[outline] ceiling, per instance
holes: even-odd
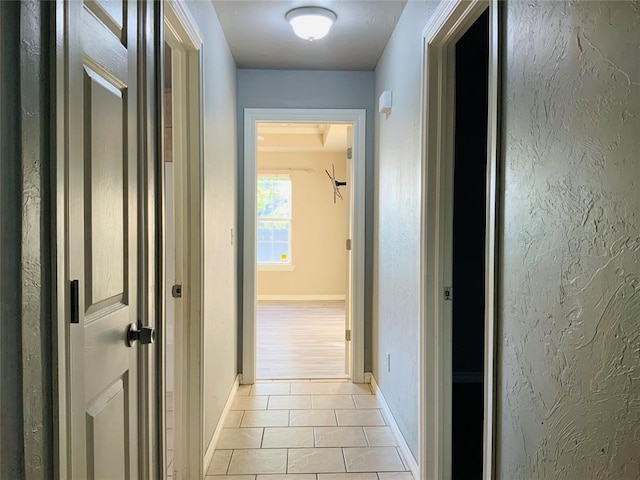
[[[212,0],[238,68],[251,69],[357,70],[369,71],[374,70],[406,3],[406,0],[325,0],[307,1],[293,0],[289,1],[269,0]],[[297,37],[285,19],[286,12],[300,6],[318,6],[331,9],[336,13],[337,19],[328,36],[312,43]]]
[[[258,151],[265,151],[284,152],[288,151],[301,152],[346,152],[347,144],[347,124],[309,123],[257,123]]]

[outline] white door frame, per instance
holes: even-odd
[[[345,232],[347,238],[351,238],[353,231],[352,227],[354,210],[353,205],[354,200],[351,176],[353,173],[353,159],[349,152],[353,152],[354,135],[352,126],[347,126],[347,151],[345,152],[346,162],[346,184],[345,200],[347,207],[347,211],[345,217]],[[345,331],[353,330],[352,325],[353,319],[351,318],[352,284],[352,269],[353,265],[351,252],[347,250],[345,261],[346,276],[345,291]],[[345,337],[345,357],[344,361],[345,367],[345,374],[351,378],[352,372],[352,342]]]
[[[203,222],[203,124],[201,102],[203,98],[203,38],[193,18],[182,0],[164,0],[164,40],[172,47],[173,77],[173,113],[175,138],[173,157],[179,171],[176,176],[175,215],[180,219],[182,239],[176,239],[177,259],[183,259],[175,270],[182,273],[182,297],[178,302],[182,304],[180,314],[176,315],[174,345],[176,362],[174,400],[174,471],[176,479],[204,478],[204,400],[203,396],[204,374],[202,360],[204,351],[203,340]],[[166,428],[162,414],[162,444],[159,449],[162,456],[162,478],[165,478],[167,465],[164,456],[166,440]],[[164,414],[164,372],[165,350],[161,343],[162,410]],[[161,170],[163,190],[160,201],[164,206],[164,169]],[[163,206],[163,232],[167,229]],[[163,276],[164,270],[165,246],[163,233]],[[159,106],[164,110],[163,97]],[[167,320],[163,315],[163,330]],[[161,133],[164,140],[164,124]],[[160,90],[164,96],[164,85]]]
[[[423,284],[421,290],[420,364],[425,370],[421,373],[420,398],[420,478],[451,479],[452,375],[452,340],[451,309],[445,306],[444,289],[451,281],[454,146],[455,44],[485,10],[489,8],[489,99],[487,170],[487,188],[485,278],[484,447],[483,479],[492,479],[494,469],[495,345],[497,278],[496,264],[497,252],[497,203],[498,162],[497,151],[498,81],[498,8],[496,0],[455,0],[441,3],[423,31],[422,131],[423,141],[421,276]]]
[[[246,108],[244,112],[244,193],[243,298],[243,363],[241,384],[253,384],[256,377],[256,283],[257,278],[256,257],[256,206],[257,164],[256,123],[262,122],[352,123],[354,147],[353,169],[351,173],[353,198],[352,279],[352,300],[351,304],[352,336],[351,376],[354,383],[364,383],[364,250],[365,242],[364,219],[366,111],[357,109],[256,109]]]

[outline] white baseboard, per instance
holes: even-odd
[[[260,301],[345,301],[345,295],[257,295],[257,300]]]
[[[390,427],[398,444],[398,447],[403,458],[408,467],[416,479],[420,478],[420,473],[418,464],[413,455],[397,424],[389,406],[373,375],[373,374],[367,372],[365,375],[370,375],[370,381],[373,392],[376,396],[381,407],[383,415]]]
[[[203,473],[205,476],[213,458],[214,453],[223,430],[228,415],[231,409],[232,403],[236,395],[239,385],[240,379],[240,375],[238,375],[235,380],[215,430],[210,442],[206,450],[203,461],[204,470]]]

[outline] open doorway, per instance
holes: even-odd
[[[352,128],[350,124],[273,122],[257,124],[257,243],[256,247],[257,293],[256,379],[344,378],[348,378],[349,353],[345,333],[349,328],[346,305],[349,267],[346,239],[350,237],[351,214],[351,195],[348,168],[349,147],[352,143]]]
[[[346,180],[349,186],[340,185],[340,192],[344,197],[344,203],[352,214],[345,217],[345,235],[337,246],[346,256],[344,292],[345,303],[344,326],[340,335],[344,348],[344,368],[341,375],[352,379],[354,383],[364,383],[364,183],[365,161],[365,110],[295,109],[244,109],[244,156],[243,259],[242,300],[243,335],[241,384],[253,384],[257,378],[258,292],[258,153],[262,135],[258,135],[258,124],[290,124],[306,123],[307,127],[315,125],[317,129],[326,129],[325,125],[350,125],[353,133],[346,138],[352,138],[351,154],[341,153],[346,157],[345,178],[339,178],[338,171],[333,178],[333,165],[330,171],[331,180],[319,165],[315,168],[326,183],[326,202],[333,208],[333,184]],[[289,260],[289,254],[295,265],[296,252],[272,252],[273,258]],[[281,171],[280,175],[290,176],[292,172]],[[321,142],[325,133],[318,134]]]
[[[489,43],[489,13],[486,9],[455,45],[455,128],[454,151],[452,265],[452,369],[452,479],[481,479],[483,471],[483,449],[484,393],[485,313],[486,245],[488,89]]]
[[[424,241],[421,257],[424,290],[422,299],[421,362],[424,369],[421,385],[421,478],[493,478],[494,409],[495,345],[497,278],[498,144],[498,2],[479,0],[467,2],[442,2],[423,31],[424,125],[423,223]]]

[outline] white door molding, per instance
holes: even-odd
[[[203,236],[203,220],[204,190],[202,185],[203,165],[203,123],[201,103],[203,96],[203,40],[194,20],[182,0],[165,0],[164,5],[164,38],[172,50],[173,129],[173,157],[175,172],[175,213],[178,224],[176,231],[176,281],[182,284],[182,298],[177,300],[178,310],[176,316],[175,328],[174,453],[174,468],[177,478],[203,478],[205,449],[204,432],[204,371],[202,361],[204,355],[203,334],[203,272],[202,263],[204,243]],[[166,428],[162,422],[162,437],[163,473],[167,467],[164,455],[166,440]],[[162,344],[162,371],[158,377],[164,379],[165,352]],[[163,233],[168,226],[163,212]],[[163,168],[161,170],[163,188],[165,181]],[[164,109],[164,102],[161,98],[159,108]],[[164,196],[159,200],[164,206]],[[166,319],[163,315],[163,330]],[[159,90],[164,95],[164,87]],[[165,246],[163,241],[163,260]],[[164,384],[162,390],[164,398]]]
[[[256,319],[256,198],[257,166],[256,126],[257,122],[284,122],[349,123],[353,125],[354,158],[351,176],[353,183],[353,190],[352,286],[351,316],[352,320],[352,347],[351,364],[352,380],[357,383],[364,383],[364,292],[365,238],[364,221],[365,203],[364,199],[365,187],[365,153],[366,111],[358,109],[254,109],[246,108],[244,112],[244,234],[243,257],[243,353],[242,384],[253,384],[256,377]]]
[[[420,441],[419,464],[422,478],[451,479],[452,373],[452,322],[451,308],[445,305],[444,290],[451,280],[451,255],[453,202],[454,122],[454,45],[486,9],[490,8],[489,49],[489,100],[487,172],[485,330],[484,402],[485,406],[483,478],[487,480],[493,477],[495,363],[496,287],[497,179],[498,51],[498,31],[497,0],[455,0],[441,3],[423,31],[422,131],[423,135],[421,278],[420,365],[423,370],[420,375]]]

